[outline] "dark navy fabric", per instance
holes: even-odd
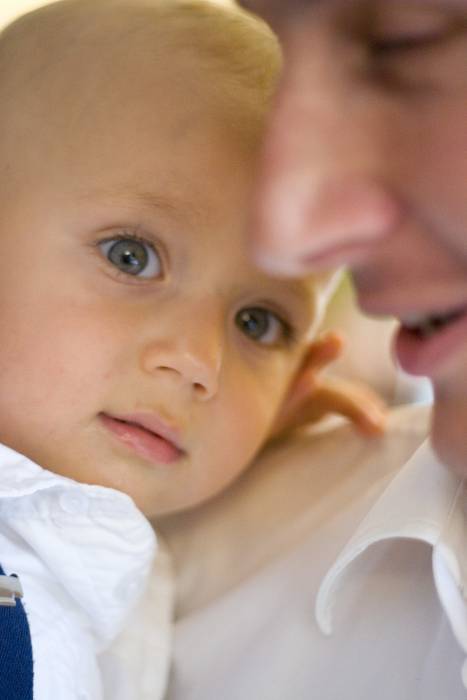
[[[17,599],[15,607],[0,606],[0,700],[33,700],[33,661],[31,640],[28,620],[21,600]],[[0,565],[0,575],[5,575],[3,570]]]

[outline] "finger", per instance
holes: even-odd
[[[373,390],[354,383],[333,379],[314,387],[314,391],[304,398],[304,394],[301,402],[297,402],[284,417],[276,430],[282,434],[318,421],[327,415],[332,414],[342,415],[352,422],[361,433],[368,436],[381,435],[385,430],[387,411],[384,403],[381,399]]]
[[[351,385],[344,385],[340,384],[324,384],[318,388],[313,399],[319,404],[322,416],[330,413],[345,416],[362,434],[369,436],[376,436],[384,433],[387,419],[387,409],[378,395],[369,388]]]
[[[304,364],[308,365],[313,371],[318,371],[331,363],[340,357],[343,351],[345,345],[345,341],[342,335],[334,331],[329,331],[316,339],[311,345],[304,359]]]

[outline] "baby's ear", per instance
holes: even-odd
[[[295,376],[287,393],[277,416],[271,436],[272,440],[296,429],[318,421],[329,413],[346,416],[364,435],[378,435],[384,432],[386,415],[384,402],[371,388],[358,383],[335,378],[321,376],[322,370],[334,361],[342,354],[344,343],[342,336],[334,332],[328,332],[311,344],[298,371]]]

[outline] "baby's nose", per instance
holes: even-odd
[[[188,387],[197,399],[207,401],[216,395],[219,387],[219,377],[222,360],[222,344],[216,332],[205,334],[201,328],[198,332],[191,332],[187,328],[184,332],[171,339],[153,340],[145,345],[141,354],[141,366],[144,372],[149,375],[166,379],[180,386]]]

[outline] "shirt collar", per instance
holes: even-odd
[[[467,528],[464,505],[465,500],[463,482],[437,461],[429,446],[426,442],[417,451],[393,480],[362,522],[357,530],[323,580],[318,593],[315,610],[318,623],[325,635],[332,632],[332,614],[339,592],[351,570],[350,565],[370,546],[391,538],[407,538],[420,540],[428,543],[434,547],[436,561],[440,558],[458,588],[467,578],[467,557],[466,538]],[[467,616],[465,616],[461,643],[467,651]],[[451,620],[458,617],[452,606],[446,611]],[[435,571],[435,579],[442,604],[446,607],[446,597],[440,594]],[[459,630],[453,629],[459,641]]]
[[[7,447],[0,445],[0,520],[9,526],[44,564],[51,573],[54,585],[60,584],[73,601],[95,636],[98,646],[106,646],[123,628],[128,612],[133,609],[145,588],[155,558],[156,538],[151,526],[129,496],[113,489],[80,483],[48,471]]]

